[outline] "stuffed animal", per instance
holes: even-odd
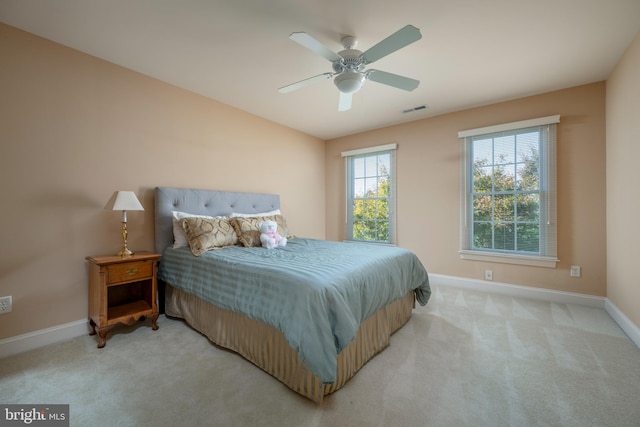
[[[280,235],[277,231],[278,224],[274,221],[270,220],[267,220],[260,223],[259,227],[261,232],[260,239],[262,246],[268,249],[274,248],[278,246],[283,247],[287,244],[287,238]]]

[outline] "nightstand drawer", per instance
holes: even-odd
[[[153,262],[149,261],[139,261],[137,262],[132,262],[109,265],[107,268],[108,274],[108,284],[112,284],[136,280],[148,278],[152,277],[153,273]]]

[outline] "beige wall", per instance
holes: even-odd
[[[0,339],[83,319],[87,314],[87,267],[84,256],[118,252],[120,242],[120,214],[102,209],[115,189],[136,191],[146,211],[129,213],[129,247],[134,250],[153,250],[153,187],[169,186],[272,193],[280,193],[283,212],[296,235],[324,238],[325,184],[324,142],[241,111],[45,40],[0,23],[0,178],[1,186],[0,233],[2,237],[0,263],[0,296],[13,295],[13,312],[0,316]]]
[[[109,196],[117,189],[135,190],[147,210],[129,214],[129,246],[135,250],[153,250],[153,186],[170,186],[281,193],[283,210],[295,234],[337,240],[342,239],[344,215],[344,164],[339,152],[347,149],[398,142],[398,244],[416,251],[431,273],[481,279],[485,269],[493,269],[495,281],[608,297],[640,326],[640,286],[633,266],[638,230],[630,225],[639,210],[633,159],[638,157],[639,105],[640,41],[636,40],[608,82],[588,85],[446,115],[324,142],[233,108],[0,24],[0,181],[3,189],[0,227],[4,241],[0,265],[0,296],[13,295],[13,313],[0,316],[0,339],[83,319],[87,312],[87,268],[84,256],[116,252],[120,245],[119,214],[102,210]],[[559,263],[556,270],[460,260],[458,255],[459,225],[459,130],[555,114],[561,114],[558,149]],[[282,162],[278,170],[265,170],[261,160],[276,157]],[[583,278],[569,278],[570,265],[582,265]]]
[[[640,34],[638,34],[607,82],[607,225],[607,294],[610,299],[636,326],[640,327],[640,275],[635,265],[640,259],[640,200],[638,159],[640,159],[640,77]]]
[[[605,83],[597,83],[444,115],[328,141],[326,150],[327,180],[327,239],[342,239],[344,228],[344,163],[340,151],[397,142],[397,199],[398,245],[414,250],[431,273],[478,279],[483,279],[485,269],[493,269],[494,281],[601,296],[606,294],[605,212]],[[555,269],[463,260],[459,258],[460,176],[460,149],[457,137],[457,131],[556,114],[562,115],[558,130],[558,257],[560,261]],[[570,265],[581,265],[582,278],[570,278]]]

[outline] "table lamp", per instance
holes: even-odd
[[[139,201],[133,191],[116,191],[106,204],[105,210],[122,210],[122,235],[123,243],[122,248],[116,255],[124,258],[134,255],[127,247],[127,218],[126,211],[143,211],[144,209]]]

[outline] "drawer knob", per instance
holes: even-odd
[[[126,272],[127,275],[132,276],[138,273],[138,268],[129,268]]]

